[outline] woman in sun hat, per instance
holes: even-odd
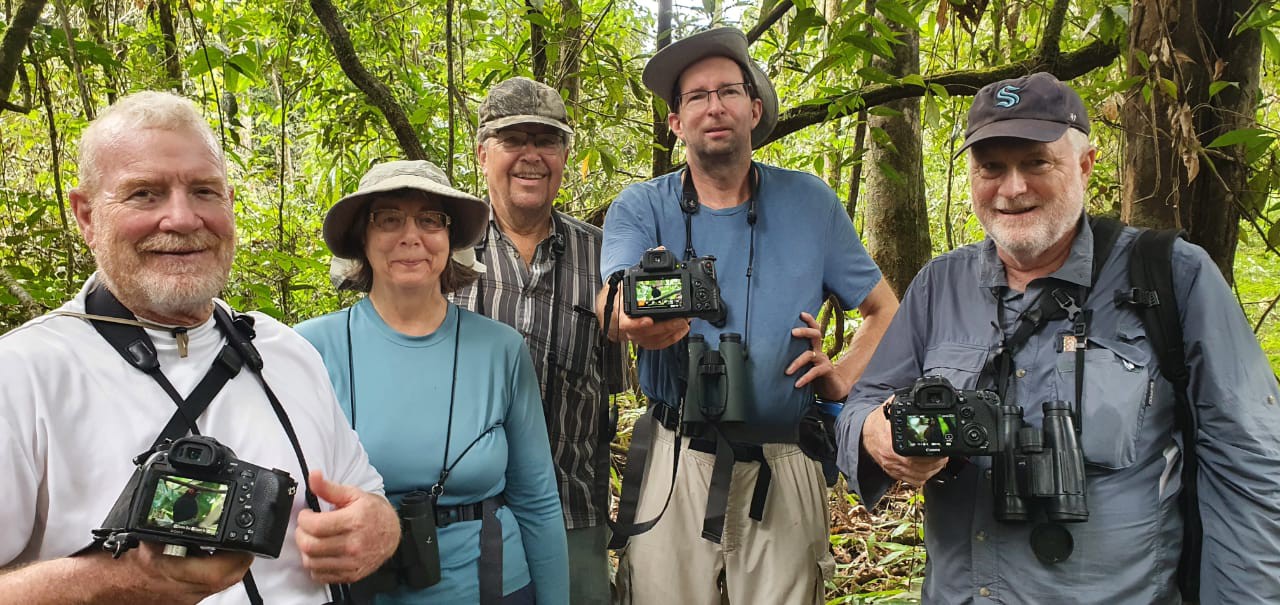
[[[355,591],[366,596],[377,586],[377,603],[447,603],[518,604],[567,602],[568,573],[565,535],[537,380],[523,339],[513,328],[449,304],[445,295],[474,281],[480,269],[470,248],[482,237],[490,211],[484,201],[452,188],[442,170],[427,161],[397,161],[377,164],[362,178],[359,189],[329,209],[323,228],[324,239],[333,256],[349,260],[342,283],[369,295],[350,307],[300,324],[296,329],[320,351],[344,410],[385,482],[388,497],[399,506],[408,492],[423,491],[435,502],[441,581],[426,588],[412,589],[390,571],[400,554]]]

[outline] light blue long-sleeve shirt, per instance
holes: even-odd
[[[1049,566],[1038,562],[1027,541],[1033,524],[1002,524],[993,519],[990,458],[976,457],[954,481],[925,487],[928,561],[923,598],[930,603],[1177,603],[1175,576],[1182,540],[1182,519],[1178,506],[1181,439],[1174,421],[1176,403],[1136,313],[1115,306],[1112,293],[1128,286],[1128,266],[1137,230],[1124,229],[1085,306],[1093,311],[1085,363],[1081,437],[1087,473],[1088,523],[1064,524],[1074,538],[1074,553],[1064,562]],[[1202,604],[1280,603],[1280,396],[1273,373],[1222,275],[1202,248],[1180,241],[1173,247],[1173,279],[1190,372],[1190,396],[1198,417],[1199,495],[1204,534],[1200,596]],[[983,369],[1004,334],[1011,333],[1019,314],[1056,286],[1089,286],[1094,236],[1084,220],[1067,262],[1051,276],[1033,281],[1024,293],[1005,289],[999,302],[992,288],[1006,285],[1005,272],[990,239],[934,259],[918,274],[837,424],[841,467],[851,479],[850,486],[871,507],[893,483],[860,448],[862,423],[898,387],[908,386],[922,374],[942,375],[960,389],[993,388]],[[1075,401],[1075,353],[1062,351],[1063,336],[1072,332],[1068,319],[1049,321],[1014,357],[1009,399],[1023,406],[1028,422],[1040,426],[1042,401]],[[996,328],[996,303],[1006,305],[1003,329]]]
[[[507,326],[450,305],[441,327],[424,337],[407,337],[386,325],[366,297],[352,307],[301,323],[296,329],[320,351],[344,412],[352,423],[373,464],[383,475],[388,496],[396,503],[408,491],[430,488],[438,479],[444,464],[446,433],[453,424],[448,443],[449,465],[457,461],[446,482],[438,504],[445,506],[473,503],[504,493],[508,504],[497,512],[503,535],[503,594],[509,594],[534,580],[538,603],[568,603],[568,569],[566,540],[538,385],[527,348],[518,333]],[[480,520],[452,524],[439,530],[442,582],[425,590],[381,596],[378,603],[478,603],[478,574]],[[475,438],[494,425],[500,426],[483,437],[458,461],[459,456]],[[456,382],[454,376],[455,331],[458,335]],[[348,365],[348,318],[353,355]],[[355,402],[351,396],[351,376],[355,376]],[[454,402],[450,421],[451,390]]]

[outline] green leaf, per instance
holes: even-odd
[[[252,56],[241,54],[237,54],[227,59],[226,62],[231,68],[253,81],[260,82],[261,78],[257,63]]]
[[[1178,99],[1178,90],[1176,85],[1172,80],[1165,78],[1159,78],[1158,81],[1161,86],[1162,91],[1171,99]]]
[[[1215,81],[1210,83],[1209,88],[1209,96],[1211,97],[1215,96],[1227,87],[1238,87],[1238,82],[1220,81]]]
[[[913,31],[918,30],[918,24],[916,16],[904,6],[893,0],[877,0],[875,3],[875,10],[890,20],[909,30]]]
[[[917,86],[924,89],[926,86],[924,79],[920,74],[910,74],[901,78],[901,82],[906,85],[910,85]]]
[[[1268,28],[1258,30],[1264,46],[1267,50],[1268,54],[1273,57],[1280,56],[1280,39],[1278,39],[1274,31]]]
[[[523,18],[533,24],[546,28],[552,28],[553,25],[550,19],[544,14],[540,12],[528,12],[523,14]]]
[[[1256,128],[1244,128],[1230,131],[1219,136],[1207,145],[1208,148],[1213,148],[1244,144],[1251,146],[1258,143],[1261,139],[1268,138],[1274,138],[1267,130]]]
[[[881,117],[899,117],[903,115],[902,112],[886,106],[875,106],[868,109],[868,114]]]

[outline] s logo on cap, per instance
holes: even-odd
[[[1015,93],[1022,89],[1011,85],[1007,85],[999,90],[995,95],[998,100],[995,104],[996,107],[1008,108],[1020,103],[1020,96]]]

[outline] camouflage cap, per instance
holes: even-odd
[[[548,85],[523,77],[513,77],[492,87],[478,109],[480,132],[494,131],[516,124],[543,124],[557,128],[566,134],[573,134],[573,130],[568,124],[567,110],[559,92]]]

